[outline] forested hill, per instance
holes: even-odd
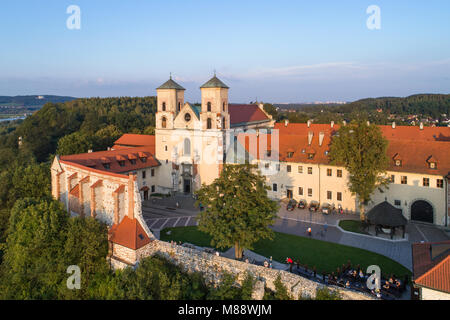
[[[55,153],[60,139],[65,138],[59,145],[66,147],[60,153],[70,153],[87,152],[88,149],[100,150],[107,147],[123,133],[152,133],[154,125],[154,117],[156,110],[156,97],[120,97],[118,98],[86,98],[60,103],[48,103],[38,111],[27,118],[11,132],[0,135],[0,150],[5,148],[13,152],[17,151],[18,138],[20,135],[24,141],[20,151],[30,153],[39,162],[48,160],[49,156]]]
[[[377,109],[382,109],[384,113],[390,113],[400,115],[413,114],[429,116],[436,118],[443,114],[450,115],[450,94],[419,94],[403,98],[397,97],[386,97],[362,99],[348,104],[335,107],[334,111],[346,113],[349,112],[357,108],[369,111],[373,111]]]
[[[74,100],[78,98],[65,96],[45,95],[26,95],[24,96],[0,96],[0,105],[20,106],[24,107],[35,106],[42,106],[49,102],[54,103],[59,103]]]

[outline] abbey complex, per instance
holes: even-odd
[[[270,187],[269,196],[275,199],[292,198],[309,202],[328,203],[352,212],[358,211],[357,199],[349,191],[347,185],[348,174],[344,167],[333,166],[329,163],[328,152],[332,138],[345,123],[315,124],[310,121],[304,124],[276,123],[264,110],[262,104],[231,104],[228,99],[229,87],[215,76],[201,86],[201,106],[190,104],[184,101],[184,88],[171,79],[157,88],[157,106],[155,135],[124,134],[108,150],[56,157],[51,167],[53,197],[63,202],[69,212],[74,215],[95,217],[110,226],[109,233],[110,240],[114,245],[114,255],[131,264],[138,260],[142,250],[155,239],[142,217],[141,202],[148,199],[152,193],[165,194],[176,192],[192,193],[219,176],[224,164],[248,162],[258,164]],[[450,191],[448,185],[450,169],[450,127],[398,126],[394,124],[387,126],[379,126],[388,143],[389,167],[387,173],[390,183],[388,188],[379,188],[373,195],[367,209],[385,201],[400,209],[407,219],[443,226],[449,225]]]

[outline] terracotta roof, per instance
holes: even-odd
[[[160,165],[151,152],[152,147],[136,147],[131,148],[94,152],[62,156],[59,158],[65,162],[73,163],[99,170],[116,173],[123,173],[139,169],[158,166]],[[146,157],[146,161],[142,162],[141,157]],[[119,161],[123,161],[123,166],[120,166]],[[135,157],[128,158],[131,153]],[[104,167],[108,164],[109,164],[109,169]],[[135,160],[134,164],[130,161]]]
[[[228,110],[230,115],[230,125],[233,126],[240,124],[251,123],[251,122],[270,121],[266,114],[256,105],[252,104],[229,104]]]
[[[429,243],[417,243],[412,245],[413,270],[414,282],[418,285],[450,293],[450,240],[448,241]]]
[[[450,135],[450,128],[444,127],[424,127],[423,131],[416,127],[397,126],[394,130],[391,126],[379,126],[389,142],[387,153],[390,160],[388,170],[400,172],[425,173],[435,175],[447,175],[450,171],[450,143],[442,138]],[[289,123],[286,127],[285,123],[276,123],[274,129],[278,129],[279,137],[279,147],[280,161],[329,164],[328,157],[326,153],[329,149],[331,138],[339,129],[339,125],[334,125],[333,129],[329,124],[311,124],[309,128],[306,123]],[[310,149],[315,150],[315,155],[313,159],[308,159],[307,154]],[[429,168],[430,157],[436,161],[436,169]],[[325,133],[322,145],[320,147],[318,137],[321,132]],[[308,135],[309,131],[313,133],[312,144],[308,146]],[[288,159],[286,156],[289,150],[295,150],[293,157]],[[402,160],[402,167],[395,166],[395,159]],[[399,134],[392,132],[398,130]],[[434,139],[435,136],[440,139]]]
[[[110,239],[113,243],[121,245],[134,250],[138,249],[149,243],[150,243],[150,239],[143,228],[140,224],[135,218],[131,219],[126,215],[118,225],[114,224],[109,231]]]
[[[79,198],[79,184],[77,184],[70,190],[69,194],[75,197]]]
[[[133,147],[148,146],[152,147],[151,152],[153,155],[155,152],[155,137],[154,135],[132,134],[124,134],[117,140],[114,143],[113,149],[117,149],[121,147]]]

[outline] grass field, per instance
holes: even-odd
[[[261,240],[254,245],[253,251],[266,257],[272,256],[274,260],[284,263],[287,256],[294,260],[299,259],[301,264],[307,264],[311,269],[314,265],[319,273],[335,271],[349,260],[354,265],[360,264],[364,270],[370,265],[376,265],[380,266],[382,273],[387,275],[394,274],[399,277],[403,277],[405,274],[412,275],[409,270],[398,263],[382,255],[361,249],[329,242],[301,237],[293,235],[275,232],[275,238],[272,240]],[[195,226],[188,227],[166,228],[161,231],[161,240],[168,241],[172,240],[186,242],[201,246],[211,247],[210,242],[211,237],[204,233],[199,231]],[[170,229],[171,235],[166,234]]]
[[[343,220],[339,221],[339,226],[343,229],[347,231],[363,234],[368,234],[368,233],[363,231],[362,228],[361,221],[349,220]]]

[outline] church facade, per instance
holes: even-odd
[[[327,124],[276,122],[264,110],[262,104],[231,104],[228,97],[229,87],[215,76],[201,86],[201,105],[194,105],[184,101],[185,89],[171,79],[157,88],[157,106],[155,135],[124,134],[109,150],[66,156],[56,156],[51,168],[53,197],[62,201],[72,215],[93,216],[110,225],[111,241],[125,248],[143,246],[153,238],[142,216],[141,203],[155,193],[164,194],[176,192],[193,193],[204,184],[208,184],[218,177],[225,163],[247,162],[257,164],[270,187],[269,196],[275,199],[292,198],[309,202],[327,203],[351,212],[358,211],[357,200],[348,189],[348,173],[344,168],[331,165],[327,156],[332,137],[337,133],[340,125],[333,123]],[[450,128],[419,127],[405,127],[393,125],[379,127],[389,142],[388,155],[390,162],[387,174],[391,181],[389,188],[378,189],[373,195],[368,209],[385,200],[400,209],[407,219],[448,227],[449,219],[450,193],[448,185],[450,169]]]

